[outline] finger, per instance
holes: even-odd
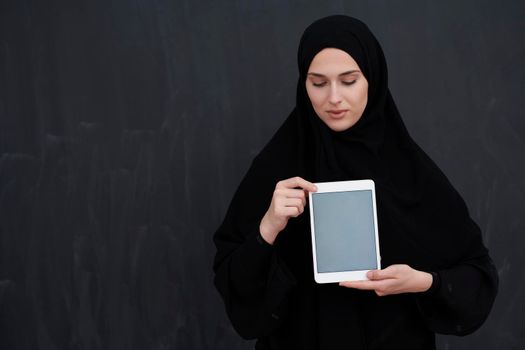
[[[384,296],[388,295],[393,294],[392,289],[389,283],[385,281],[348,281],[344,282],[341,282],[340,285],[345,287],[357,289],[362,290],[372,290],[379,296]]]
[[[301,210],[300,208],[293,206],[291,207],[284,207],[282,211],[286,217],[297,217],[301,214],[302,214],[304,210]]]
[[[304,204],[305,206],[304,199],[294,198],[287,198],[283,201],[283,205],[286,207],[296,207],[302,212],[304,209]]]
[[[293,194],[297,196],[292,197],[288,197],[290,198],[299,199],[301,202],[301,204],[303,207],[306,206],[307,200],[307,195],[302,191],[304,190],[293,190],[295,191],[299,191],[299,193],[295,193]]]
[[[385,270],[370,270],[372,271],[368,271],[366,275],[369,280],[378,281],[376,280],[381,280],[388,277],[385,277],[386,274],[388,274],[383,271]]]
[[[373,290],[377,289],[380,285],[378,281],[343,281],[345,282],[340,282],[339,285],[345,287],[349,288],[353,288],[363,290]]]
[[[300,189],[284,189],[286,190],[282,190],[282,195],[283,195],[288,198],[298,198],[302,200],[304,206],[305,204],[306,206],[306,201],[307,195],[304,190]]]
[[[286,200],[280,201],[276,204],[275,208],[275,212],[278,216],[285,217],[296,216],[297,214],[301,214],[304,210],[304,206],[302,206],[300,200],[296,199],[289,199],[291,200]],[[288,201],[300,201],[296,203],[288,203]]]
[[[398,269],[396,265],[392,265],[382,270],[370,270],[367,274],[367,278],[371,280],[381,280],[395,278],[398,276]]]
[[[278,201],[286,200],[290,198],[295,198],[300,199],[303,204],[303,206],[306,205],[306,198],[304,194],[303,190],[297,189],[293,189],[279,188],[274,191],[273,198]]]
[[[300,189],[295,189],[279,188],[281,189],[276,189],[274,192],[274,197],[284,200],[292,198],[296,198],[301,200],[303,208],[306,205],[307,201],[306,196],[304,190]]]
[[[303,210],[306,204],[306,200],[305,198],[301,198],[285,197],[280,196],[280,197],[275,198],[275,206],[278,207],[297,207]]]
[[[302,178],[297,176],[298,177],[295,177],[283,180],[278,183],[277,186],[288,188],[296,188],[298,187],[308,191],[313,192],[317,191],[317,186],[314,184]]]

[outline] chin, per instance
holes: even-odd
[[[332,131],[337,132],[342,132],[347,130],[353,126],[354,124],[355,123],[345,122],[335,123],[331,122],[333,123],[325,123]]]

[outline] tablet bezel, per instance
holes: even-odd
[[[318,272],[317,267],[317,258],[315,232],[314,217],[314,204],[312,195],[317,193],[340,192],[347,192],[369,190],[372,192],[373,213],[374,223],[375,247],[377,269],[381,269],[380,260],[379,242],[376,203],[375,186],[373,180],[358,180],[315,183],[318,190],[315,192],[309,192],[309,202],[312,248],[314,271],[314,278],[317,283],[332,283],[346,281],[368,280],[366,274],[369,270],[342,271],[338,272]]]

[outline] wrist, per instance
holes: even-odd
[[[423,291],[423,295],[427,295],[428,296],[433,295],[440,289],[441,283],[441,279],[439,273],[435,271],[430,271],[429,274],[431,274],[432,278],[432,282],[430,288],[424,292]]]
[[[428,291],[431,287],[433,282],[433,275],[427,272],[421,271],[417,271],[418,273],[418,292],[424,292]]]
[[[259,230],[262,237],[265,241],[271,245],[273,245],[278,233],[276,230],[272,229],[271,225],[267,223],[266,214],[261,221],[260,225],[259,226]]]

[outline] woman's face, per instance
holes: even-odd
[[[319,52],[312,61],[309,68],[306,81],[306,87],[307,93],[314,109],[319,118],[331,129],[337,132],[346,130],[353,126],[361,117],[366,107],[368,94],[368,83],[355,60],[347,53],[342,50],[334,48],[326,48]]]

